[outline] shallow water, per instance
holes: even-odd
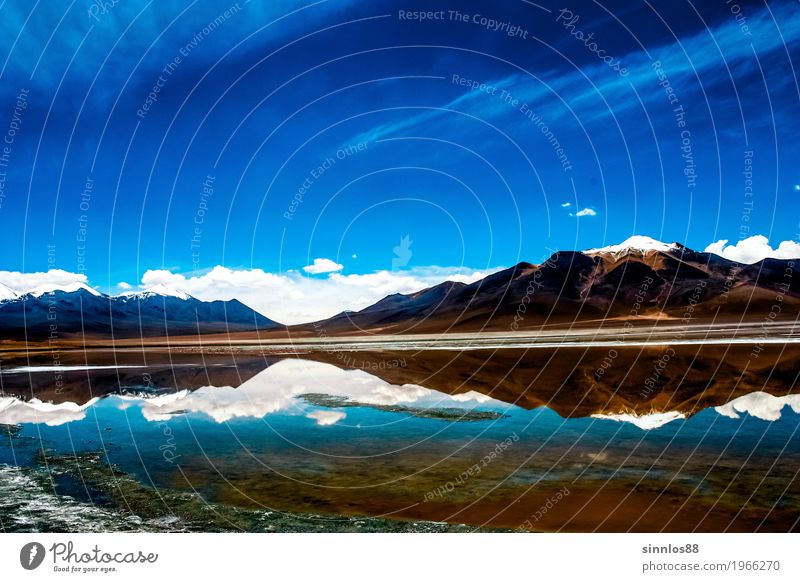
[[[414,384],[393,384],[362,369],[342,369],[332,364],[292,358],[267,362],[235,386],[174,382],[159,386],[157,370],[135,369],[147,382],[116,384],[108,369],[83,369],[92,399],[51,404],[8,396],[0,400],[0,485],[5,503],[0,505],[3,529],[54,529],[62,531],[133,529],[148,521],[114,495],[117,474],[141,486],[137,493],[164,502],[170,495],[192,494],[204,504],[263,513],[280,512],[329,518],[387,518],[376,530],[390,529],[387,523],[445,522],[470,526],[519,530],[614,531],[780,531],[797,530],[800,513],[800,402],[793,396],[745,395],[729,403],[667,422],[656,417],[564,418],[545,406],[527,410],[472,390],[449,394]],[[79,465],[94,454],[100,466],[112,465],[117,473],[82,471]],[[53,369],[26,368],[27,376],[53,375]],[[159,523],[168,529],[172,517],[169,510]],[[67,466],[75,458],[79,470]]]

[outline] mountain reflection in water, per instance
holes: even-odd
[[[0,423],[8,428],[0,438],[0,464],[12,469],[37,471],[47,460],[100,454],[104,463],[153,491],[193,491],[205,501],[249,511],[286,511],[304,514],[420,520],[496,528],[580,531],[724,531],[784,531],[797,529],[800,495],[796,477],[800,459],[800,398],[775,380],[749,377],[729,387],[663,383],[641,400],[622,381],[615,392],[601,385],[579,365],[567,366],[575,353],[563,353],[558,372],[564,379],[584,377],[568,384],[542,382],[543,367],[524,353],[464,353],[400,355],[388,353],[314,354],[286,358],[230,355],[204,359],[185,354],[142,363],[130,358],[112,370],[90,360],[80,369],[60,371],[45,367],[3,374]],[[606,377],[632,370],[622,354]],[[540,508],[561,491],[558,504],[543,515]],[[54,372],[63,375],[61,390],[52,388]],[[770,362],[780,378],[784,360]],[[2,523],[14,522],[0,507]],[[381,368],[379,361],[398,362]]]

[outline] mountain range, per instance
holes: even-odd
[[[236,300],[201,301],[185,293],[157,287],[143,292],[132,292],[114,296],[105,295],[83,284],[75,283],[70,285],[41,287],[23,294],[18,294],[6,287],[0,290],[0,339],[23,340],[60,340],[75,337],[113,337],[117,338],[178,336],[274,329],[283,327]]]
[[[227,301],[201,301],[185,293],[163,287],[109,297],[83,284],[42,288],[20,295],[6,287],[0,287],[0,339],[44,339],[54,332],[60,337],[71,335],[129,337],[150,337],[245,332],[309,335],[333,335],[502,331],[513,331],[594,321],[637,319],[730,322],[794,318],[800,310],[800,278],[795,274],[794,261],[768,258],[753,264],[741,264],[712,253],[694,251],[678,243],[665,243],[637,235],[620,244],[583,251],[556,252],[540,265],[522,262],[470,284],[448,281],[412,294],[392,294],[361,311],[346,311],[323,321],[287,327],[273,321],[235,299]]]
[[[794,261],[768,258],[753,264],[738,263],[712,253],[694,251],[678,243],[665,244],[648,237],[635,236],[620,244],[581,252],[556,252],[540,265],[523,262],[473,283],[446,282],[415,293],[391,295],[358,312],[345,312],[310,326],[293,326],[290,330],[324,329],[326,334],[381,333],[423,333],[515,330],[537,328],[545,325],[632,318],[727,321],[795,317],[800,309],[800,277],[794,272]]]

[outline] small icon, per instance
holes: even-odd
[[[33,570],[39,567],[42,563],[45,557],[45,549],[43,545],[37,542],[29,542],[23,546],[20,552],[20,562],[23,568],[27,570]]]
[[[392,269],[395,270],[407,266],[413,254],[410,248],[413,243],[409,235],[401,237],[399,245],[393,248],[393,251],[396,257],[392,259]]]

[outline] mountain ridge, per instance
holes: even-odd
[[[511,332],[541,327],[630,318],[733,321],[783,319],[800,311],[800,278],[795,273],[793,260],[766,258],[753,264],[739,263],[709,252],[697,252],[679,243],[664,243],[648,237],[636,236],[616,245],[581,251],[556,251],[539,265],[523,261],[471,283],[446,281],[413,293],[393,293],[358,311],[345,310],[327,319],[291,326],[281,325],[235,299],[202,302],[183,291],[157,287],[113,296],[104,294],[79,282],[53,289],[43,286],[22,294],[4,286],[0,291],[0,339],[40,339],[51,334],[54,324],[58,334],[110,337],[149,337],[246,332],[275,332],[304,335],[335,335],[501,331]]]
[[[767,317],[772,303],[800,308],[800,278],[794,273],[792,260],[767,258],[752,264],[739,263],[712,253],[695,251],[679,243],[663,243],[647,237],[633,237],[620,244],[583,251],[557,251],[539,265],[522,262],[470,284],[458,284],[448,281],[411,294],[393,294],[359,311],[342,313],[313,324],[330,334],[383,333],[439,333],[449,331],[514,331],[550,323],[570,324],[582,321],[640,316],[677,319]],[[290,326],[289,331],[303,332],[308,325]]]
[[[72,336],[113,337],[159,337],[215,333],[283,329],[282,325],[269,319],[236,299],[227,300],[203,301],[188,295],[161,294],[149,291],[112,296],[101,293],[82,284],[77,284],[55,289],[37,289],[0,302],[0,335],[1,339],[54,340]]]

